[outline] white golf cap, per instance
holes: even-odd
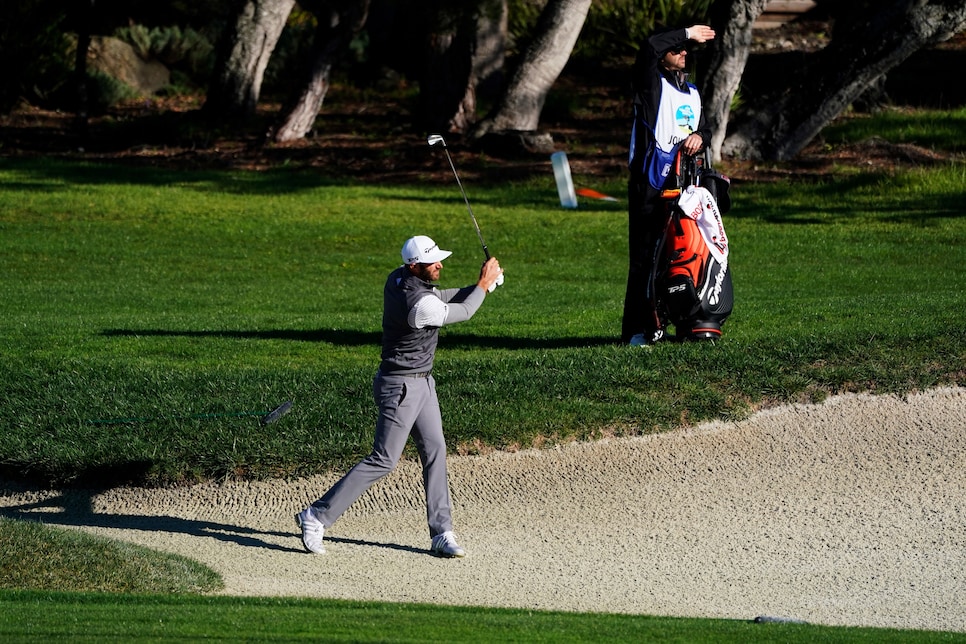
[[[407,240],[402,247],[401,253],[404,264],[408,265],[417,263],[430,264],[442,261],[451,255],[451,251],[442,250],[438,246],[429,236],[417,235]]]

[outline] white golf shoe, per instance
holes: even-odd
[[[302,542],[305,549],[311,553],[322,554],[326,552],[323,544],[324,528],[323,524],[318,520],[311,508],[307,508],[295,515],[295,520],[302,532]]]
[[[656,344],[664,339],[664,330],[658,330],[649,334],[639,333],[632,336],[628,343],[629,345],[634,347],[649,348]]]
[[[465,551],[457,544],[455,536],[452,531],[446,531],[432,538],[431,551],[437,556],[453,558],[465,556]]]

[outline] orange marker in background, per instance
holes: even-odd
[[[589,198],[615,202],[618,201],[616,198],[588,188],[580,188],[576,190],[576,194],[580,196]]]

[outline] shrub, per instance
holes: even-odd
[[[213,62],[214,47],[203,34],[189,27],[182,30],[179,26],[149,28],[143,25],[132,25],[115,30],[114,36],[132,46],[139,57],[145,60],[155,59],[172,69],[182,73],[181,79],[189,78],[191,82],[183,85],[204,83],[210,73]]]

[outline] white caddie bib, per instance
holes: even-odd
[[[687,85],[688,92],[679,91],[663,76],[661,82],[661,98],[656,117],[654,132],[654,148],[649,151],[649,157],[646,163],[645,172],[652,187],[659,189],[663,187],[672,168],[679,144],[697,129],[701,115],[701,102],[697,89],[691,84]]]
[[[696,88],[688,83],[688,93],[680,91],[671,84],[666,78],[662,77],[661,99],[656,120],[655,139],[658,148],[665,152],[670,152],[681,142],[696,130],[701,116],[701,102]]]

